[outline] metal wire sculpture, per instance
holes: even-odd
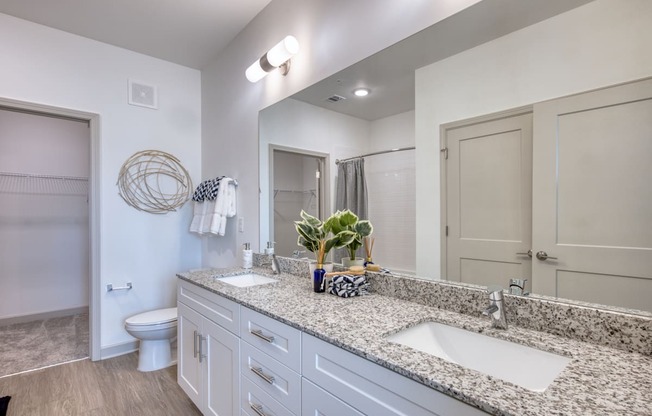
[[[127,204],[141,211],[156,214],[164,214],[171,211],[175,211],[192,197],[193,188],[191,179],[187,171],[176,157],[168,153],[155,150],[144,150],[136,153],[126,160],[120,170],[117,183],[120,195]]]

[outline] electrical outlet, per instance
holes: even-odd
[[[238,229],[240,233],[243,233],[244,231],[244,219],[243,217],[239,217],[238,220]]]

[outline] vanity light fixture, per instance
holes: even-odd
[[[265,77],[268,73],[280,67],[282,75],[286,75],[289,71],[290,67],[290,61],[291,57],[297,54],[299,50],[299,45],[297,39],[292,36],[286,36],[282,41],[277,44],[266,53],[258,60],[251,65],[245,72],[246,77],[250,82],[254,83]]]
[[[353,91],[353,92],[355,96],[359,97],[363,97],[367,96],[370,92],[370,89],[366,88],[358,88]]]

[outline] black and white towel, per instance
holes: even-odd
[[[221,176],[216,178],[203,181],[198,185],[193,195],[192,199],[194,203],[193,216],[190,227],[190,232],[201,234],[208,233],[210,230],[211,221],[213,213],[215,210],[215,203],[218,195],[220,183],[226,176]]]
[[[346,298],[356,296],[364,295],[368,293],[368,283],[366,279],[366,275],[351,275],[343,274],[334,276],[329,285],[329,293],[335,295]]]
[[[219,186],[220,181],[225,177],[223,176],[203,181],[198,185],[193,195],[192,200],[195,202],[199,202],[210,201],[215,200],[218,194]]]

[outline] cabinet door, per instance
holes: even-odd
[[[205,367],[206,405],[204,415],[229,416],[237,414],[239,405],[239,338],[211,321],[205,319],[203,323],[202,340],[203,363]]]
[[[302,382],[302,407],[301,416],[362,416],[364,415],[353,408],[309,381],[303,377]]]
[[[178,383],[186,394],[187,394],[197,407],[202,408],[202,369],[198,359],[198,341],[197,337],[201,330],[201,323],[203,319],[198,313],[182,303],[178,303],[178,367],[177,372]]]

